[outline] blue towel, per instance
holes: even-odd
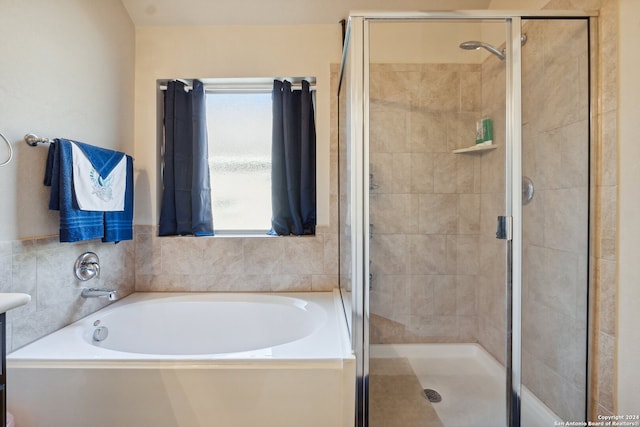
[[[124,211],[112,211],[104,212],[104,233],[103,242],[115,242],[133,239],[133,189],[134,185],[133,178],[133,161],[132,157],[127,155],[126,158],[127,163],[126,168],[126,183]]]
[[[117,242],[123,240],[132,240],[133,236],[132,228],[133,212],[133,169],[131,157],[127,156],[127,181],[125,197],[125,210],[120,212],[105,212],[80,210],[75,199],[75,192],[73,188],[72,167],[72,154],[71,141],[64,139],[58,139],[50,145],[48,157],[53,159],[50,168],[48,162],[45,174],[45,184],[50,183],[51,187],[49,209],[60,211],[60,242],[71,242],[101,238],[106,242]],[[107,170],[113,157],[108,157],[105,163]],[[119,160],[124,154],[120,153]]]

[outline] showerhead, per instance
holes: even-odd
[[[477,50],[483,48],[495,55],[502,61],[506,59],[505,52],[505,48],[501,51],[494,46],[490,44],[484,42],[478,41],[466,41],[459,45],[460,48],[466,50]],[[524,46],[527,41],[527,35],[522,33],[521,38],[521,45]]]
[[[497,56],[500,60],[504,60],[505,56],[504,51],[500,51],[495,47],[489,44],[479,41],[466,41],[459,45],[460,48],[466,50],[477,50],[483,48]]]

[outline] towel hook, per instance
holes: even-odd
[[[9,154],[8,159],[2,163],[0,163],[0,167],[4,166],[10,163],[12,159],[13,155],[13,151],[11,143],[7,140],[7,138],[1,133],[0,132],[0,136],[8,146]]]

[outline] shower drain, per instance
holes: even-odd
[[[441,395],[435,390],[431,389],[424,389],[422,393],[423,397],[427,399],[429,402],[434,403],[440,402],[442,399]]]

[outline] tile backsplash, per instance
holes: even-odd
[[[12,351],[84,317],[109,304],[105,298],[82,298],[80,294],[83,287],[111,288],[118,291],[118,298],[122,298],[135,291],[185,292],[189,291],[262,292],[326,291],[337,287],[337,235],[330,233],[328,227],[318,227],[317,236],[291,237],[157,237],[156,226],[135,226],[135,240],[106,245],[99,240],[60,244],[57,238],[42,238],[0,243],[0,292],[18,292],[31,294],[32,300],[28,305],[10,311],[7,315],[7,350]],[[75,277],[73,269],[76,258],[88,250],[99,255],[101,268],[100,277],[84,282]]]
[[[130,241],[113,244],[105,244],[98,240],[74,243],[59,243],[57,238],[39,238],[27,240],[0,242],[0,292],[17,292],[31,294],[31,303],[7,312],[7,350],[12,351],[73,322],[107,305],[110,301],[100,298],[83,299],[80,295],[83,287],[98,287],[118,290],[118,297],[122,298],[134,291],[134,243]],[[101,271],[99,277],[85,282],[78,280],[74,273],[74,264],[77,257],[87,251],[95,252],[100,258]]]
[[[323,291],[337,287],[337,236],[324,231],[320,226],[315,236],[287,237],[260,236],[256,237],[229,237],[195,238],[190,236],[158,237],[155,227],[139,225],[136,229],[135,291],[208,291],[245,292]]]

